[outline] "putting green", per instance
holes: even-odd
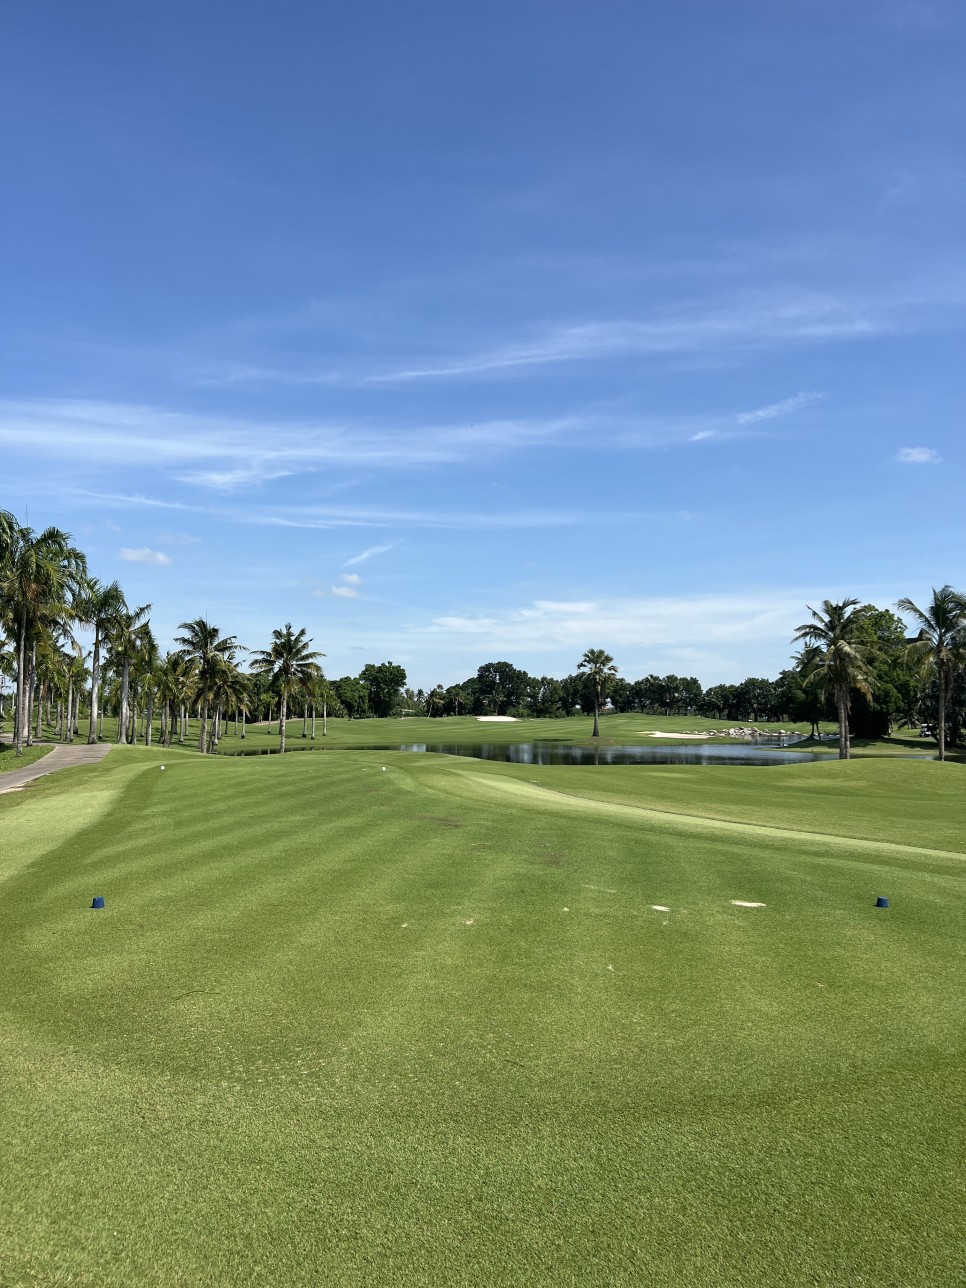
[[[962,1281],[964,770],[954,765],[870,761],[775,768],[542,768],[351,751],[248,761],[119,747],[97,768],[66,771],[0,801],[0,1058],[2,1134],[0,1284],[380,1284],[935,1285]]]

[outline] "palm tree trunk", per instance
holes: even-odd
[[[316,733],[316,705],[313,699],[311,706],[311,739],[315,741]]]
[[[67,727],[66,730],[66,740],[69,744],[73,742],[73,706],[74,700],[73,675],[68,680],[68,688],[66,704]]]
[[[599,712],[598,701],[595,697],[594,716],[594,724],[592,737],[597,738],[599,737]]]
[[[98,742],[97,730],[98,726],[98,701],[100,686],[100,634],[99,623],[94,624],[94,652],[90,660],[90,724],[88,730],[88,742]]]
[[[148,696],[146,705],[145,722],[145,746],[150,748],[152,740],[153,710],[154,708],[154,698],[153,693]]]
[[[942,763],[945,759],[945,722],[946,690],[945,677],[940,673],[938,691],[938,737],[939,759]]]
[[[246,712],[243,707],[241,710],[241,732],[240,737],[243,741],[246,737]]]
[[[117,743],[126,745],[129,719],[129,659],[124,658],[122,665],[121,689],[118,716],[118,730]]]
[[[839,723],[839,758],[845,760],[850,758],[849,704],[847,690],[841,690],[836,694]]]
[[[27,680],[26,727],[26,739],[28,747],[33,745],[33,710],[36,681],[36,641],[33,640],[30,659],[28,663]]]
[[[303,701],[303,727],[301,737],[306,739],[308,735],[307,731],[308,713],[308,705],[307,701]]]
[[[199,734],[198,749],[202,754],[206,752],[207,721],[208,717],[208,690],[206,685],[203,692],[203,698],[200,715],[201,717],[201,725]]]
[[[22,613],[18,642],[17,674],[15,702],[15,754],[18,758],[23,755],[24,724],[24,700],[26,692],[26,608]]]
[[[323,736],[327,736],[327,699],[323,699]]]
[[[280,753],[284,753],[285,749],[286,716],[287,712],[287,692],[283,689],[280,700],[279,717],[279,732],[280,740],[279,749]]]

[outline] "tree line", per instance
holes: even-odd
[[[301,717],[303,735],[321,718],[324,734],[329,717],[502,715],[551,719],[592,712],[597,737],[601,712],[697,716],[718,721],[767,722],[839,722],[840,755],[848,757],[852,738],[882,738],[896,727],[924,723],[934,730],[940,752],[966,741],[966,600],[949,586],[936,590],[923,610],[906,598],[895,605],[917,628],[912,638],[898,613],[853,599],[824,603],[793,634],[801,649],[777,678],[750,677],[737,684],[716,684],[705,690],[695,676],[650,674],[634,681],[623,676],[605,650],[588,649],[572,675],[534,676],[506,661],[486,662],[461,683],[412,690],[404,667],[390,661],[365,665],[358,675],[328,680],[305,629],[277,628],[267,648],[251,650],[201,617],[181,623],[174,649],[162,654],[150,626],[151,605],[129,605],[118,582],[103,583],[89,573],[86,557],[65,532],[52,527],[37,533],[0,509],[0,720],[6,719],[4,677],[12,681],[13,740],[17,756],[42,734],[44,716],[66,742],[83,735],[92,743],[102,737],[105,711],[117,717],[118,742],[151,741],[157,713],[162,744],[186,741],[189,717],[199,720],[198,750],[215,751],[229,718],[245,737],[246,721],[278,721],[281,751],[292,712]],[[75,638],[80,627],[93,631],[93,647],[86,653]]]

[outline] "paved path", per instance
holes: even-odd
[[[37,778],[60,770],[98,762],[111,750],[111,744],[102,743],[90,745],[84,744],[58,745],[40,760],[24,768],[0,773],[0,794],[19,789]]]

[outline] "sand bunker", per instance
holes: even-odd
[[[664,738],[689,740],[690,739],[705,740],[711,734],[699,733],[679,733],[659,731],[637,731],[640,736],[648,736]]]
[[[477,716],[476,719],[480,722],[517,722],[517,718],[508,716],[491,715],[489,716]]]

